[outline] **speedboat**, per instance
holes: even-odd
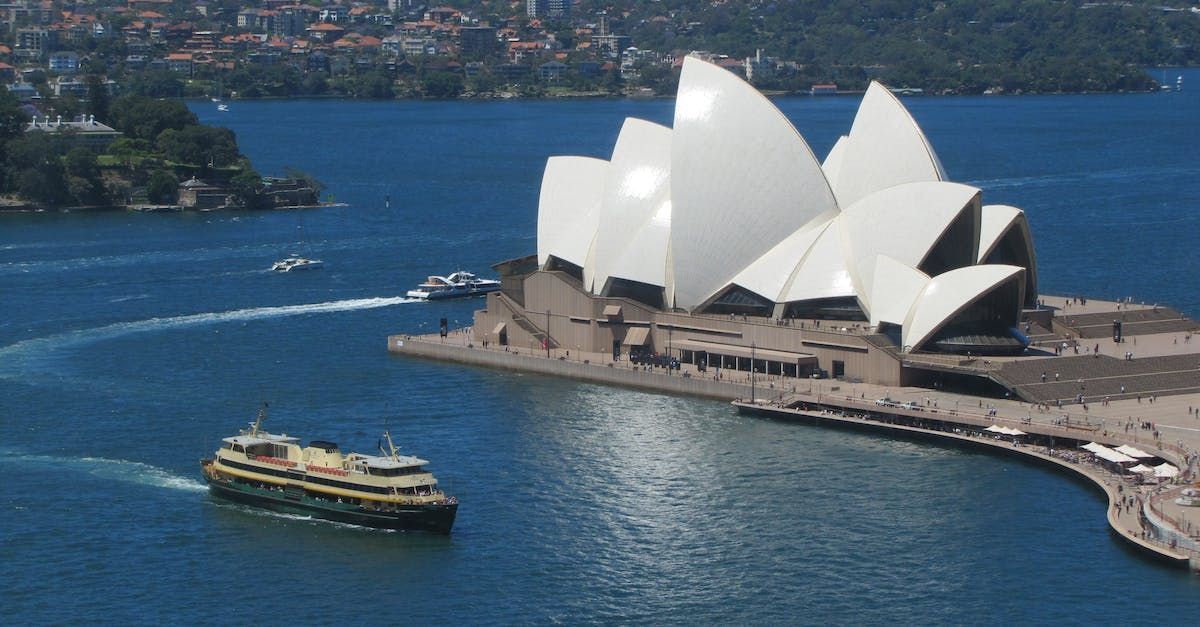
[[[228,112],[230,107],[226,104],[222,103],[217,105],[217,110],[223,112]]]
[[[481,279],[472,273],[464,271],[459,271],[445,277],[441,276],[430,276],[415,289],[407,292],[407,297],[428,300],[434,300],[482,295],[499,290],[502,282],[492,279]]]
[[[369,527],[449,534],[456,515],[458,500],[439,489],[437,479],[425,467],[427,460],[399,454],[388,432],[380,440],[380,454],[343,453],[335,443],[316,439],[302,447],[299,438],[262,431],[265,408],[250,428],[223,440],[212,456],[201,460],[202,475],[213,495],[247,505]]]
[[[307,270],[315,270],[323,267],[323,261],[319,260],[300,257],[288,257],[288,258],[275,262],[269,270],[276,272],[287,272]]]

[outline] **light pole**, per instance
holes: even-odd
[[[756,403],[755,394],[755,366],[756,344],[752,341],[751,350],[751,393],[752,391],[751,400],[752,404]]]
[[[669,377],[672,374],[673,364],[673,356],[671,346],[671,341],[673,330],[673,324],[668,327],[668,339],[666,347],[667,357],[667,373]]]
[[[551,313],[550,309],[546,309],[546,319],[545,342],[546,354],[547,358],[550,358],[550,317]]]

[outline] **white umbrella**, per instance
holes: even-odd
[[[1177,467],[1165,462],[1153,468],[1156,477],[1165,478],[1171,478],[1176,476],[1180,473]]]
[[[1155,457],[1151,454],[1134,447],[1127,445],[1122,445],[1113,449],[1131,457],[1145,459]]]

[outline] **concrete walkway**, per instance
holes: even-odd
[[[538,371],[554,373],[554,361],[577,378],[589,378],[586,373],[593,369],[599,374],[611,368],[646,374],[624,382],[650,389],[669,389],[659,383],[668,376],[710,381],[705,395],[732,399],[749,397],[748,391],[761,402],[780,404],[789,399],[866,410],[879,410],[874,401],[887,398],[898,403],[910,403],[932,413],[928,417],[979,426],[993,424],[1079,440],[1094,440],[1109,445],[1129,444],[1163,457],[1194,479],[1196,454],[1200,449],[1200,420],[1194,412],[1200,405],[1200,394],[1184,394],[1139,401],[1132,399],[1090,404],[1085,411],[1082,406],[1048,407],[1015,400],[989,399],[922,388],[896,387],[828,380],[800,379],[710,368],[702,373],[692,364],[681,364],[681,369],[669,374],[662,368],[649,369],[612,358],[611,354],[551,348],[548,367]],[[1191,556],[1200,565],[1200,552],[1186,550],[1177,540],[1173,549],[1169,540],[1156,541],[1155,534],[1173,533],[1186,540],[1193,539],[1200,548],[1200,507],[1182,507],[1168,502],[1162,490],[1172,485],[1137,485],[1131,477],[1116,475],[1095,464],[1073,461],[1068,458],[1084,459],[1083,454],[1076,456],[1024,446],[1022,452],[1045,458],[1090,478],[1109,494],[1109,523],[1118,534],[1132,542],[1185,561]],[[486,346],[474,340],[469,328],[452,331],[448,336],[394,336],[388,340],[402,339],[459,351],[462,361],[471,362],[471,355],[506,353],[546,363],[547,351],[536,346]],[[1152,506],[1164,514],[1157,522],[1168,523],[1166,530],[1148,527],[1143,513]],[[575,362],[568,369],[565,362]]]

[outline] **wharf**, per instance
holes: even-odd
[[[612,354],[555,348],[484,345],[477,343],[472,328],[452,330],[446,337],[398,335],[388,337],[389,353],[584,380],[597,383],[733,401],[739,410],[785,418],[872,429],[903,437],[933,437],[1020,455],[1064,469],[1095,484],[1108,496],[1107,519],[1115,535],[1154,558],[1200,572],[1200,507],[1186,507],[1174,503],[1181,489],[1196,479],[1200,432],[1200,392],[1174,390],[1175,394],[1143,398],[1132,395],[1096,402],[1056,407],[1048,403],[981,397],[919,387],[886,386],[825,379],[807,379],[737,371],[703,372],[687,362],[674,372],[613,359]],[[1111,446],[1130,444],[1180,467],[1181,475],[1175,483],[1139,485],[1128,475],[1119,475],[1093,462],[1075,447],[1092,441]],[[989,425],[1012,426],[1030,434],[1017,443],[981,431]],[[1179,346],[1167,340],[1159,350],[1172,354]],[[1047,359],[1064,364],[1072,360],[1050,354]],[[890,398],[892,406],[882,407],[875,402]],[[1141,351],[1152,347],[1143,339]],[[1188,342],[1188,353],[1198,348]]]

